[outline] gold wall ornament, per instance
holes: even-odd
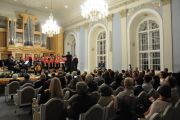
[[[161,0],[162,4],[165,5],[172,3],[171,2],[171,0]]]
[[[112,21],[112,19],[113,15],[111,14],[107,16],[107,21]]]
[[[128,13],[128,9],[124,9],[120,11],[120,16],[122,17],[126,17]]]

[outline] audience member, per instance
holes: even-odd
[[[174,105],[178,100],[179,100],[180,96],[178,92],[178,90],[176,84],[176,79],[174,77],[170,76],[169,76],[167,77],[166,77],[165,81],[165,85],[169,86],[171,89],[171,100]]]
[[[146,119],[148,119],[155,113],[162,113],[165,109],[170,103],[169,100],[171,96],[171,88],[167,86],[161,86],[158,90],[159,96],[160,94],[159,98],[152,103],[149,109],[145,114]]]
[[[134,91],[134,96],[138,96],[140,92],[141,93],[143,90],[142,86],[143,82],[143,79],[139,77],[140,78],[135,78],[135,82]]]
[[[113,93],[113,91],[109,86],[105,85],[104,85],[102,87],[101,85],[100,92],[100,98],[98,102],[98,104],[104,107],[108,105],[113,99],[113,95],[112,97]]]
[[[124,90],[122,92],[118,93],[117,97],[119,98],[123,97],[127,95],[128,96],[132,95],[133,96],[134,95],[133,90],[133,79],[131,77],[127,77],[126,79],[125,77],[124,84]]]
[[[43,104],[47,102],[49,99],[54,98],[61,98],[62,100],[63,96],[63,93],[60,80],[56,77],[52,79],[49,86],[49,89],[46,90],[41,94],[39,104]]]
[[[89,108],[95,104],[96,104],[96,102],[95,98],[91,97],[93,96],[88,95],[88,93],[87,84],[84,82],[78,82],[76,85],[76,87],[77,95],[76,95],[71,98],[70,98],[69,102],[68,115],[69,118],[75,120],[79,120],[79,116],[81,113],[85,113]]]
[[[30,79],[30,75],[29,74],[25,74],[24,76],[24,80],[20,82],[20,84],[21,86],[25,84],[26,83],[32,83],[33,85],[33,83]]]
[[[12,78],[13,79],[9,80],[9,84],[10,83],[14,81],[20,82],[18,78],[18,74],[14,74],[13,73]]]
[[[152,80],[152,79],[149,75],[145,75],[144,78],[144,83],[142,85],[142,89],[143,87],[144,91],[148,93],[153,87],[151,82]]]
[[[135,113],[134,108],[134,98],[129,96],[125,96],[121,98],[117,98],[116,115],[112,117],[114,118],[111,120],[138,120]]]

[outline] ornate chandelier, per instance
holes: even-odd
[[[51,1],[51,12],[49,18],[43,26],[42,24],[42,33],[46,34],[50,37],[53,37],[53,35],[61,33],[60,32],[60,28],[54,19],[52,11],[52,0]]]
[[[81,6],[81,15],[85,18],[90,20],[91,21],[98,21],[100,19],[105,18],[108,14],[108,6],[107,2],[106,2],[103,0],[88,0],[82,5]]]

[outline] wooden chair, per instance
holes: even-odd
[[[24,88],[23,89],[17,90],[17,94],[15,96],[15,102],[14,100],[15,104],[16,109],[15,107],[15,114],[17,109],[18,108],[25,107],[26,106],[30,106],[32,103],[32,99],[35,98],[36,98],[37,92],[37,90],[30,86]]]
[[[174,113],[174,109],[172,105],[173,104],[169,105],[168,105],[162,115],[162,119],[165,120],[172,120],[173,116],[173,115],[175,112]]]
[[[79,120],[104,120],[104,116],[105,108],[104,108],[98,104],[97,104],[93,106],[85,113],[80,114]]]
[[[116,111],[114,107],[113,101],[111,101],[108,106],[105,107],[105,119],[103,120],[110,120],[116,115]]]
[[[149,120],[162,120],[161,115],[160,113],[154,113],[150,118]]]
[[[15,81],[12,82],[8,84],[7,85],[5,88],[5,99],[6,103],[8,99],[8,96],[15,95],[16,94],[18,89],[19,89],[19,82]]]
[[[175,105],[174,108],[173,120],[180,120],[180,98]]]
[[[40,107],[40,120],[65,120],[65,116],[64,112],[65,108],[64,101],[60,99],[56,98],[53,98],[51,99],[44,104],[43,103]]]
[[[20,86],[20,89],[22,89],[28,86],[34,87],[35,86],[31,83],[25,83],[24,85]]]

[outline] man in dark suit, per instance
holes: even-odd
[[[76,57],[74,57],[72,61],[73,70],[76,71],[77,69],[78,62],[78,58]]]
[[[71,72],[72,62],[72,56],[69,51],[68,53],[67,51],[67,55],[65,56],[66,58],[65,64],[66,66],[66,72]],[[64,57],[64,56],[63,55],[63,57]]]
[[[8,70],[12,70],[13,72],[15,63],[13,56],[10,54],[9,56],[8,54],[8,59],[6,61],[8,69]]]

